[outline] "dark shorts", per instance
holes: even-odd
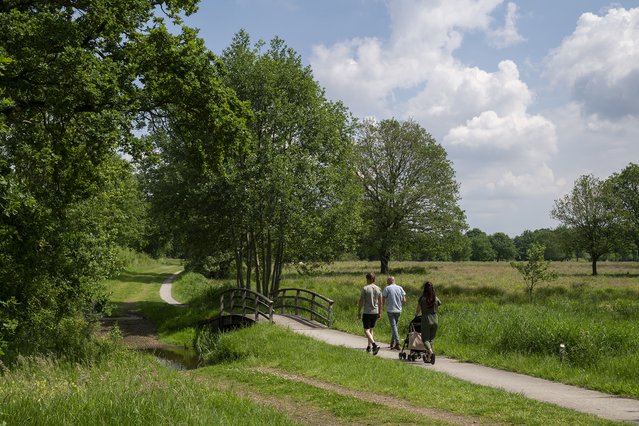
[[[378,317],[378,314],[363,314],[362,317],[363,328],[366,329],[370,329],[374,328],[375,325]]]

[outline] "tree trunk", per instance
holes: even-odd
[[[385,251],[380,254],[380,273],[383,274],[387,274],[389,271],[389,267],[390,253],[387,251]]]
[[[529,285],[529,303],[532,304],[533,302],[533,293],[534,283],[533,283]]]
[[[277,242],[275,250],[274,272],[272,277],[271,292],[279,290],[279,288],[283,266],[284,258],[284,246],[285,242],[283,225],[279,227]]]
[[[252,260],[253,256],[252,252],[250,236],[248,234],[245,236],[246,240],[246,264],[247,268],[246,273],[246,288],[249,289],[251,288]]]
[[[272,249],[273,243],[270,230],[268,230],[267,233],[266,251],[264,255],[264,261],[263,284],[262,294],[268,296],[271,279],[272,275],[273,267]]]
[[[256,239],[254,234],[252,234],[252,249],[254,258],[253,259],[255,266],[256,291],[261,291],[261,279],[260,270],[261,266],[259,261],[259,257]]]
[[[243,246],[241,243],[240,246],[236,251],[235,261],[236,267],[236,285],[241,288],[244,288],[244,284],[243,265],[244,260],[243,259]]]
[[[597,275],[597,258],[593,257],[592,260],[592,275],[595,276]]]

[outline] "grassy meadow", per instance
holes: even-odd
[[[639,382],[635,379],[639,373],[639,263],[599,262],[599,276],[591,276],[589,262],[555,262],[551,267],[559,273],[559,279],[550,283],[540,283],[535,290],[535,301],[530,305],[521,275],[507,263],[460,262],[393,262],[391,272],[408,293],[408,301],[400,321],[400,337],[404,337],[409,323],[414,315],[421,284],[426,280],[432,281],[443,304],[440,309],[440,327],[435,344],[436,352],[458,359],[470,361],[615,394],[639,398]],[[311,275],[300,275],[292,268],[286,271],[282,287],[301,287],[316,291],[334,300],[334,328],[361,335],[361,323],[356,319],[359,290],[365,283],[365,272],[378,270],[378,262],[352,262],[328,264]],[[188,274],[176,283],[174,295],[178,300],[198,305],[217,304],[216,296],[220,288],[233,285],[233,281],[206,281],[194,274]],[[390,325],[384,315],[375,330],[376,338],[384,343],[390,341]],[[377,282],[383,289],[386,276],[379,276]],[[565,355],[561,356],[558,346],[563,343],[566,347]]]
[[[123,349],[112,336],[114,348],[91,364],[74,364],[37,359],[25,360],[0,376],[0,425],[65,425],[180,424],[205,425],[382,424],[421,424],[448,425],[452,424],[603,425],[615,423],[499,390],[471,384],[434,371],[374,357],[364,352],[329,345],[269,324],[258,325],[219,336],[207,356],[209,366],[193,370],[176,370],[155,357]]]
[[[615,423],[495,389],[474,385],[428,369],[373,357],[363,352],[328,345],[269,324],[261,324],[238,331],[209,336],[202,354],[207,366],[193,370],[177,370],[169,363],[148,354],[134,352],[121,347],[117,330],[101,338],[103,351],[93,362],[75,363],[45,359],[23,359],[9,369],[0,369],[0,425],[114,424],[277,424],[554,424],[591,425]],[[602,276],[593,279],[574,264],[559,264],[561,279],[540,289],[536,303],[531,306],[515,271],[506,264],[396,263],[394,274],[410,295],[402,322],[402,334],[413,313],[421,281],[433,280],[443,302],[436,350],[443,354],[565,381],[585,376],[589,386],[637,397],[633,378],[624,377],[623,369],[636,372],[637,334],[637,264],[601,264]],[[207,279],[192,273],[183,273],[174,286],[174,298],[190,304],[189,308],[176,308],[163,303],[157,294],[163,280],[181,267],[178,261],[159,262],[148,260],[140,261],[109,283],[115,317],[124,304],[135,303],[155,324],[162,341],[190,346],[193,342],[195,321],[216,314],[218,294],[233,282]],[[355,306],[365,272],[378,266],[368,262],[340,262],[303,277],[292,269],[286,272],[284,286],[299,286],[319,291],[335,300],[335,327],[355,333],[361,332]],[[597,349],[583,349],[592,359],[559,359],[554,349],[555,337],[573,336],[575,345],[593,341]],[[385,316],[376,331],[380,341],[387,341],[391,333]],[[612,371],[617,375],[617,386],[606,387]],[[614,356],[599,353],[604,345]],[[596,322],[589,316],[601,310]]]

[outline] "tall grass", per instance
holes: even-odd
[[[506,263],[395,262],[392,273],[408,293],[408,302],[400,319],[400,333],[404,333],[414,315],[421,284],[427,279],[433,281],[443,304],[440,309],[440,328],[435,343],[436,352],[464,360],[477,362],[613,393],[639,398],[639,384],[636,379],[639,369],[639,263],[602,262],[599,266],[600,276],[588,276],[589,264],[582,262],[553,263],[553,267],[559,272],[559,279],[551,284],[542,285],[535,292],[535,304],[530,304],[519,274]],[[353,261],[329,265],[311,275],[300,275],[292,268],[285,271],[282,287],[300,287],[319,292],[334,300],[334,327],[355,334],[362,334],[361,324],[357,319],[357,301],[361,287],[365,284],[365,273],[377,269],[377,263]],[[390,341],[390,325],[384,314],[374,330],[378,342]],[[214,281],[199,287],[211,289],[226,286],[228,282]],[[189,289],[192,299],[197,300],[198,285]],[[377,283],[383,288],[386,276],[380,276]],[[558,348],[563,343],[566,349],[562,356]],[[218,301],[208,298],[215,306]]]
[[[73,364],[39,358],[22,360],[18,366],[0,376],[0,424],[17,425],[140,425],[187,424],[191,425],[297,424],[275,410],[258,405],[233,393],[221,391],[207,381],[198,381],[169,368],[150,355],[143,355],[125,351],[115,351],[101,361],[91,365]]]

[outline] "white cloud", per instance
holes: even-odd
[[[558,152],[550,161],[552,166],[561,171],[562,178],[571,183],[579,176],[585,174],[593,174],[602,179],[606,178],[613,173],[621,171],[630,162],[635,162],[639,155],[639,144],[635,142],[639,139],[639,117],[628,117],[613,121],[602,120],[596,117],[590,116],[583,117],[578,104],[572,103],[552,110],[548,113],[553,116],[557,131],[558,138],[563,142],[558,146]]]
[[[500,116],[494,111],[486,111],[468,121],[465,125],[452,128],[443,140],[446,145],[459,146],[475,150],[496,150],[513,151],[509,157],[514,158],[519,157],[524,158],[528,161],[545,161],[556,151],[556,135],[554,125],[543,117],[538,115],[533,116],[523,113],[517,113]]]
[[[433,69],[430,80],[424,89],[416,95],[408,102],[406,111],[407,115],[422,120],[427,123],[433,122],[436,117],[438,123],[449,128],[480,114],[486,110],[496,111],[498,115],[519,114],[523,113],[532,101],[533,97],[526,84],[520,80],[516,64],[509,60],[500,62],[496,72],[490,73],[475,67],[469,68],[456,63],[441,65]]]
[[[490,35],[501,34],[500,40],[515,40],[517,5],[509,4],[504,28],[496,32],[491,29],[492,15],[502,0],[454,0],[427,2],[411,0],[388,1],[392,24],[390,40],[384,42],[376,38],[355,39],[329,46],[316,46],[311,63],[316,75],[330,93],[337,93],[359,115],[396,116],[400,118],[413,117],[447,146],[454,161],[462,164],[470,153],[487,160],[474,165],[471,176],[469,170],[457,167],[458,177],[467,188],[491,188],[491,196],[509,196],[525,187],[525,193],[547,191],[529,182],[542,180],[552,183],[553,176],[545,162],[557,148],[554,125],[542,116],[528,114],[527,110],[533,99],[533,94],[520,78],[517,66],[513,61],[505,60],[499,63],[496,71],[490,72],[461,64],[452,54],[462,44],[464,31],[482,31]],[[408,99],[397,101],[395,92],[410,89]]]
[[[517,13],[518,9],[517,4],[510,2],[507,6],[507,11],[505,19],[504,26],[495,30],[491,31],[488,35],[489,40],[494,47],[503,48],[511,46],[519,43],[525,41],[525,38],[519,34],[516,24],[518,17]]]
[[[547,60],[547,74],[555,84],[567,85],[571,88],[573,99],[580,104],[585,114],[604,120],[618,120],[628,116],[639,116],[639,8],[629,10],[618,8],[609,10],[605,16],[598,16],[588,12],[581,16],[573,33],[563,41],[561,45],[550,54]]]
[[[477,30],[488,31],[492,12],[504,0],[455,0],[427,2],[416,0],[398,0],[388,3],[392,29],[390,39],[385,42],[374,37],[352,39],[329,46],[314,46],[310,62],[317,78],[326,88],[329,94],[336,93],[358,115],[370,113],[372,108],[375,113],[402,113],[400,108],[389,109],[396,90],[417,88],[450,71],[457,72],[460,67],[453,58],[452,52],[459,47],[463,38],[462,31]]]
[[[454,55],[467,32],[483,33],[502,46],[523,40],[516,30],[517,7],[512,3],[508,4],[504,27],[495,31],[492,26],[494,13],[504,0],[438,0],[434,1],[398,0],[387,3],[392,24],[390,39],[383,41],[377,38],[356,38],[328,46],[315,46],[311,60],[314,73],[329,95],[335,94],[359,116],[372,115],[415,119],[445,145],[455,166],[462,190],[462,199],[473,203],[487,199],[512,205],[512,200],[532,194],[538,196],[556,192],[559,184],[548,162],[558,148],[554,124],[542,116],[530,114],[528,110],[535,96],[520,78],[518,66],[511,60],[502,60],[493,72],[463,65]]]

